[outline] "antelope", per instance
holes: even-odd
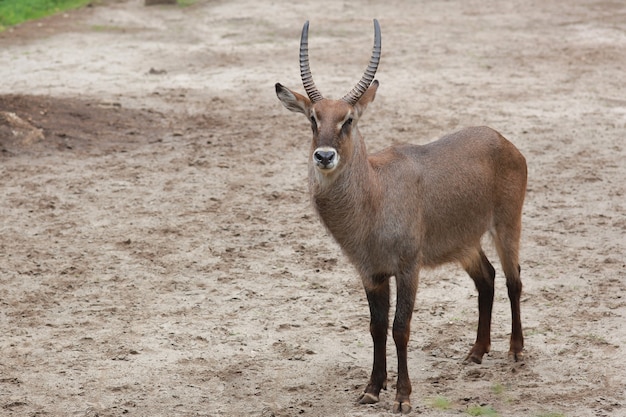
[[[464,361],[481,363],[484,355],[490,351],[490,332],[494,290],[495,270],[481,248],[481,237],[489,232],[492,237],[505,275],[512,316],[509,356],[516,361],[523,360],[523,338],[520,311],[521,284],[519,258],[522,207],[526,189],[527,171],[525,158],[514,145],[497,132],[487,127],[469,127],[425,145],[395,145],[369,155],[357,125],[367,106],[374,100],[379,84],[374,78],[381,57],[381,35],[379,22],[374,18],[374,46],[368,67],[357,85],[340,100],[324,98],[313,82],[308,55],[308,20],[304,25],[301,35],[300,50],[301,78],[307,97],[276,83],[275,88],[278,98],[288,110],[304,114],[311,123],[312,131],[308,175],[311,201],[321,221],[359,273],[368,301],[370,313],[370,331],[373,342],[373,363],[370,380],[357,401],[362,404],[378,403],[381,389],[387,389],[386,345],[389,323],[391,277],[395,277],[397,298],[392,333],[397,352],[397,390],[393,408],[395,413],[408,413],[411,409],[410,396],[412,389],[407,366],[407,349],[420,269],[452,262],[460,264],[472,279],[478,292],[478,324],[476,340]]]

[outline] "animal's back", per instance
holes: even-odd
[[[460,261],[480,246],[480,238],[493,226],[495,218],[506,216],[517,216],[521,211],[525,189],[526,166],[524,158],[514,146],[497,132],[487,127],[472,127],[447,135],[436,141],[423,145],[399,145],[384,151],[379,156],[391,152],[410,163],[401,164],[406,168],[389,167],[387,172],[383,169],[380,174],[396,177],[391,183],[402,185],[387,190],[390,204],[395,204],[399,201],[411,202],[414,195],[415,206],[407,209],[414,210],[413,219],[408,227],[414,228],[419,237],[419,255],[423,265],[436,265],[451,261]],[[514,180],[522,177],[523,181]]]

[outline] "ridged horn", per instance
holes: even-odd
[[[380,59],[381,53],[381,32],[379,23],[377,19],[374,19],[375,36],[373,49],[370,61],[361,79],[353,89],[346,95],[341,99],[351,105],[355,105],[368,88],[374,79]]]
[[[323,97],[315,85],[312,76],[309,63],[308,48],[308,37],[309,21],[306,21],[303,27],[301,36],[300,47],[300,66],[301,76],[304,88],[311,102],[314,103],[323,99]]]

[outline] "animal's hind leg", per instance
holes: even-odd
[[[484,354],[489,352],[490,348],[490,333],[494,292],[495,270],[481,249],[477,253],[475,257],[464,264],[464,268],[473,280],[478,291],[478,301],[479,317],[476,341],[465,360],[467,362],[471,361],[477,363],[481,363]]]
[[[522,289],[522,282],[520,276],[521,269],[519,263],[519,243],[521,224],[518,224],[513,227],[507,228],[503,226],[496,226],[496,233],[495,240],[496,246],[502,265],[506,280],[508,295],[510,301],[512,317],[512,326],[509,355],[517,362],[523,360],[523,351],[524,343],[522,330],[520,301]]]

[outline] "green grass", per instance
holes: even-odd
[[[499,416],[497,412],[490,406],[486,406],[472,405],[465,412],[471,416],[480,416],[497,417]]]
[[[98,0],[0,0],[0,32],[11,26],[13,26],[26,21],[39,19],[45,17],[64,11],[78,8]],[[198,0],[177,0],[177,4],[182,7],[187,7],[196,4]]]
[[[433,398],[428,401],[428,405],[435,409],[446,410],[450,408],[451,406],[451,401],[447,398],[442,396],[438,396],[434,398]]]
[[[74,9],[88,4],[91,0],[0,0],[0,32],[8,27],[27,21],[41,18],[66,10]]]
[[[492,392],[497,395],[501,395],[505,392],[505,388],[502,384],[498,383],[494,383],[492,386]]]

